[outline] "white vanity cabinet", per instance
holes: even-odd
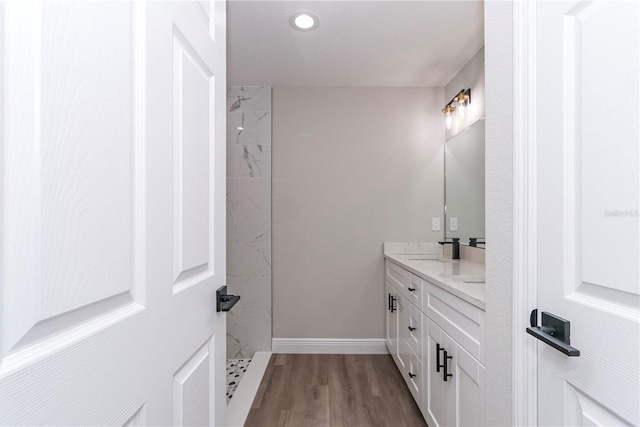
[[[414,398],[430,426],[479,426],[485,423],[485,368],[483,364],[484,310],[423,279],[391,261],[386,260],[386,287],[388,302],[386,321],[387,345]]]
[[[426,352],[427,356],[425,364],[428,378],[422,403],[429,426],[481,426],[485,424],[485,377],[485,367],[430,319],[428,319],[428,337],[426,341]]]
[[[405,375],[407,371],[406,368],[409,356],[407,347],[408,335],[408,303],[400,291],[395,288],[389,283],[386,284],[387,296],[386,327],[386,340],[387,346],[399,370]]]
[[[387,347],[396,364],[400,368],[398,357],[398,317],[396,307],[396,303],[399,293],[388,281],[386,287],[387,300],[385,320],[386,326],[386,341]]]
[[[426,358],[425,363],[427,374],[427,382],[423,399],[421,403],[422,410],[426,417],[428,425],[433,427],[449,425],[451,404],[455,397],[454,382],[449,378],[444,382],[445,377],[444,366],[452,367],[450,363],[445,363],[444,347],[450,350],[456,347],[454,341],[449,337],[431,320],[426,318],[428,324],[427,331],[427,337],[425,341],[425,347]],[[447,356],[453,356],[450,352]]]

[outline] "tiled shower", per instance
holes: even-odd
[[[271,117],[271,87],[261,86],[231,86],[227,92],[227,281],[229,293],[241,296],[241,300],[227,316],[227,351],[228,367],[246,366],[256,351],[271,351],[272,330],[271,283]],[[234,374],[228,376],[228,396],[233,393],[244,370],[227,369]]]

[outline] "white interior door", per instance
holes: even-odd
[[[569,357],[542,342],[538,342],[538,419],[540,425],[640,425],[639,350],[640,293],[639,284],[639,121],[640,7],[638,1],[617,1],[561,2],[537,2],[537,61],[538,265],[538,307],[570,321],[571,345],[580,351],[580,357]]]
[[[215,292],[225,281],[225,89],[225,2],[214,2],[60,1],[25,0],[0,2],[0,243],[0,425],[223,425],[225,414],[225,315],[216,313]]]

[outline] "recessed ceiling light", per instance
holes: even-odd
[[[290,25],[296,30],[306,32],[311,31],[317,28],[319,24],[319,19],[317,15],[311,12],[307,11],[299,11],[290,16],[289,21]]]

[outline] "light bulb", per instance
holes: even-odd
[[[465,106],[465,102],[463,101],[464,102],[459,102],[457,107],[456,110],[459,118],[462,119],[465,117],[465,110],[466,110]]]
[[[453,122],[452,112],[456,110],[450,105],[448,105],[442,110],[445,114],[445,121],[446,129],[451,129]]]
[[[464,91],[461,91],[457,96],[455,99],[456,103],[456,107],[457,115],[458,118],[462,119],[465,117],[467,96]]]
[[[299,31],[305,32],[314,30],[318,27],[319,23],[319,18],[315,13],[308,11],[299,11],[290,16],[289,21],[290,25],[295,29]]]
[[[308,29],[312,27],[315,23],[315,21],[313,17],[309,15],[305,14],[300,14],[302,15],[297,16],[294,21],[296,26],[300,28],[301,29]]]

